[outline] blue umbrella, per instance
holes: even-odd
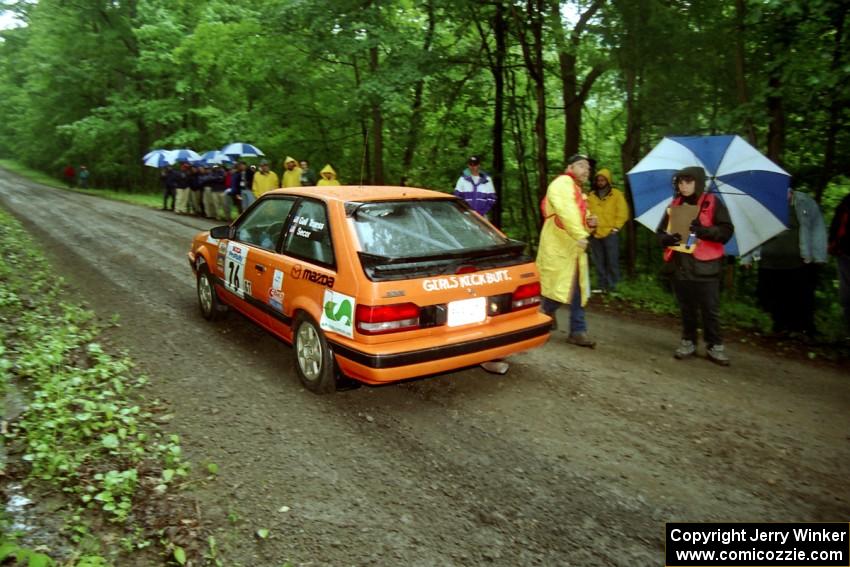
[[[201,159],[200,155],[196,152],[190,149],[178,149],[176,150],[171,150],[168,155],[169,163],[173,164],[177,162],[195,162]]]
[[[212,150],[205,153],[201,155],[201,159],[208,165],[213,164],[218,164],[229,163],[233,161],[233,159],[225,153],[217,150]]]
[[[258,148],[250,144],[237,142],[229,144],[222,148],[221,152],[230,156],[238,157],[249,156],[264,156],[265,154]]]
[[[673,197],[672,178],[676,171],[689,166],[699,166],[705,170],[707,178],[706,191],[716,193],[728,209],[735,228],[734,237],[725,245],[725,253],[731,255],[743,255],[788,228],[789,219],[788,193],[790,182],[790,175],[737,135],[666,137],[628,173],[634,203],[636,220],[654,231],[660,222]]]
[[[146,154],[143,158],[143,164],[150,167],[160,168],[170,164],[172,162],[169,161],[170,153],[168,150],[155,150]]]

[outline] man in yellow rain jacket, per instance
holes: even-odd
[[[317,186],[337,186],[341,184],[336,178],[336,173],[330,164],[327,164],[320,172],[321,179],[318,181]]]
[[[603,168],[598,171],[595,178],[593,190],[588,194],[588,210],[597,220],[597,225],[591,234],[590,245],[590,254],[597,273],[600,292],[606,293],[614,290],[620,278],[619,267],[619,246],[618,233],[629,217],[629,210],[623,192],[613,187],[612,176],[609,170]]]
[[[580,346],[594,348],[596,343],[588,337],[584,308],[590,293],[588,265],[586,253],[593,221],[588,215],[586,203],[581,187],[590,175],[590,159],[586,156],[577,154],[568,159],[566,173],[556,178],[549,186],[541,208],[545,220],[541,233],[536,263],[540,272],[543,312],[553,317],[560,306],[566,304],[570,305],[570,334],[568,342]]]
[[[253,177],[252,186],[252,191],[255,197],[259,198],[264,193],[278,188],[280,184],[276,172],[270,171],[268,160],[262,160],[260,163],[260,168]]]
[[[301,187],[301,175],[302,171],[297,162],[294,158],[287,156],[284,161],[284,169],[281,187]]]

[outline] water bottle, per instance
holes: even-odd
[[[696,244],[696,236],[694,232],[692,232],[694,231],[690,232],[686,243],[686,248],[689,249]]]

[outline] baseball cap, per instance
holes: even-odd
[[[594,162],[590,157],[584,154],[575,154],[567,158],[566,165],[571,165],[576,162],[583,160],[587,161],[590,163]]]

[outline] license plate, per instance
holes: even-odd
[[[447,326],[454,327],[469,324],[483,322],[486,317],[486,297],[479,297],[463,300],[455,301],[448,303],[448,307]]]

